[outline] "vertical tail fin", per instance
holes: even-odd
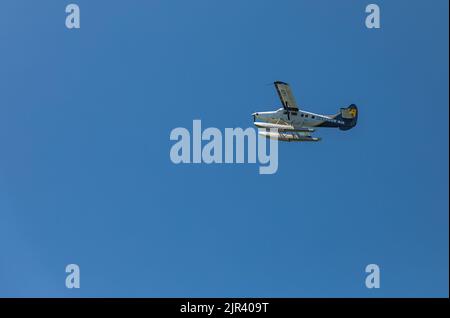
[[[358,117],[358,109],[356,105],[352,103],[349,107],[345,108],[341,108],[341,112],[339,116],[344,122],[344,126],[338,127],[342,130],[348,130],[356,126]]]

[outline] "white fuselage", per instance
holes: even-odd
[[[323,123],[328,122],[336,124],[342,124],[344,123],[334,118],[334,116],[322,115],[300,110],[298,111],[289,111],[289,118],[286,110],[282,108],[275,111],[259,112],[254,113],[253,115],[255,119],[261,121],[274,124],[287,124],[291,125],[296,128],[307,127],[314,127],[319,126]]]

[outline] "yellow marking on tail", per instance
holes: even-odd
[[[353,118],[356,117],[357,111],[354,107],[353,109],[351,109],[350,108],[349,113]]]

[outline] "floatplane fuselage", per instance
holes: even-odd
[[[282,141],[318,141],[322,139],[310,135],[319,127],[325,127],[338,128],[341,130],[348,130],[356,126],[358,114],[357,106],[353,104],[348,107],[340,109],[340,112],[334,115],[323,115],[301,110],[298,108],[288,83],[278,81],[274,83],[283,106],[284,107],[273,111],[256,112],[252,114],[255,126],[260,128],[259,134],[268,138],[276,139]]]

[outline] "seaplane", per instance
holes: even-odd
[[[259,129],[258,134],[268,138],[291,142],[295,141],[299,142],[304,141],[316,142],[322,139],[311,135],[317,128],[321,127],[338,128],[344,131],[349,130],[356,126],[358,117],[358,107],[354,104],[340,109],[339,113],[332,115],[323,115],[310,112],[299,109],[291,90],[289,84],[279,81],[275,81],[274,84],[283,107],[273,111],[256,112],[252,114],[253,118],[254,124]]]

